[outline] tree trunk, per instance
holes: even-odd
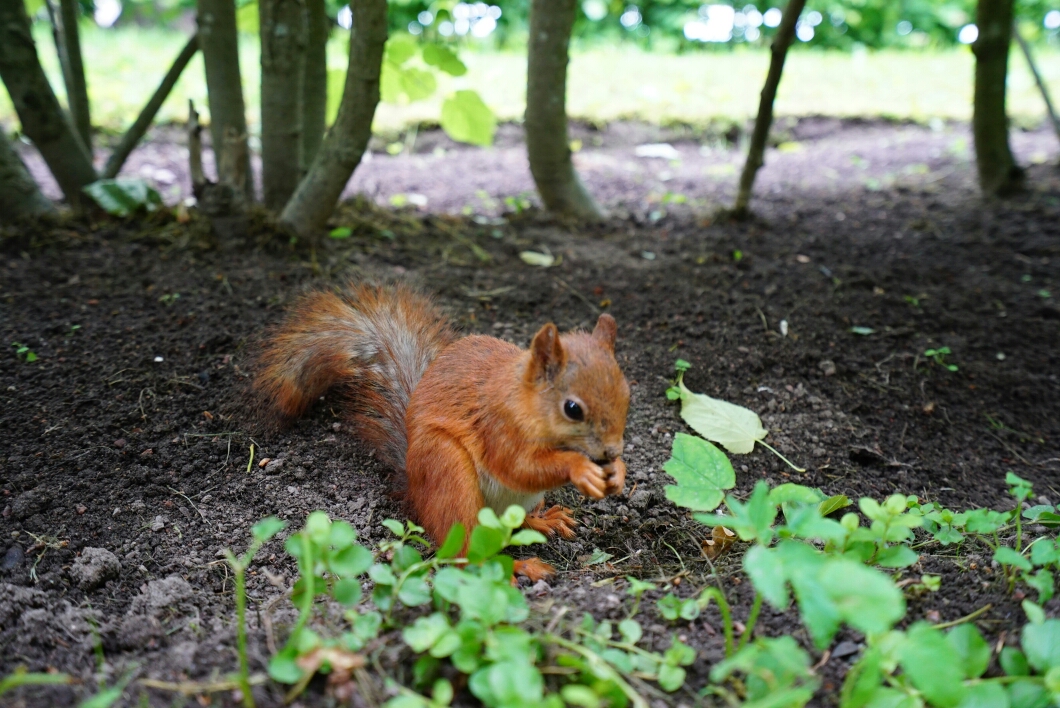
[[[55,213],[54,205],[43,195],[22,161],[6,137],[0,134],[0,224],[13,222],[22,217],[50,215]]]
[[[23,3],[19,0],[0,0],[0,74],[18,114],[24,133],[33,141],[55,177],[71,206],[78,207],[82,199],[81,188],[97,179],[89,156],[63,111],[40,65],[30,30],[30,23]]]
[[[1046,85],[1042,78],[1032,54],[1030,47],[1018,30],[1018,28],[1015,23],[1013,26],[1013,34],[1022,51],[1040,92],[1047,110],[1048,115],[1059,140],[1060,138],[1060,117],[1056,112]]]
[[[976,19],[979,35],[972,48],[976,58],[973,113],[973,131],[980,187],[983,194],[1001,196],[1014,192],[1020,185],[1022,172],[1015,162],[1009,146],[1006,107],[1006,81],[1013,20],[1013,0],[979,0]]]
[[[305,74],[306,9],[304,0],[258,0],[261,47],[261,129],[264,203],[269,209],[281,210],[296,188],[302,174],[303,163],[302,156],[303,89]]]
[[[797,22],[805,6],[806,0],[790,0],[783,14],[782,19],[771,46],[771,59],[765,83],[761,92],[759,107],[745,164],[740,180],[737,197],[732,213],[735,218],[746,218],[757,172],[764,165],[764,151],[773,119],[773,108],[787,53],[794,40]]]
[[[330,29],[330,19],[326,13],[324,0],[306,0],[307,14],[307,37],[303,94],[303,127],[302,144],[303,176],[314,160],[323,138],[326,125],[327,91],[327,68],[326,47]]]
[[[175,60],[160,84],[133,124],[124,135],[121,142],[112,153],[103,172],[103,177],[110,179],[118,175],[126,159],[142,138],[153,121],[158,111],[170,93],[185,68],[199,48],[197,34],[189,40]]]
[[[323,229],[341,194],[362,157],[371,136],[371,126],[379,99],[380,72],[384,47],[387,37],[387,0],[352,0],[353,22],[350,39],[349,65],[342,99],[336,120],[327,134],[309,171],[284,209],[281,218],[281,223],[299,237],[309,238]]]
[[[198,37],[204,60],[210,115],[210,132],[215,155],[218,160],[224,144],[226,129],[232,127],[245,143],[247,132],[239,64],[238,41],[234,0],[197,0]],[[252,202],[254,197],[253,180],[249,164],[249,151],[242,150],[247,160],[243,172],[246,177],[245,189],[247,200]]]
[[[77,0],[59,0],[58,9],[54,4],[54,0],[48,0],[46,4],[53,27],[53,33],[65,85],[70,113],[74,126],[88,154],[92,155],[92,145],[90,107],[79,38],[78,23],[79,8]]]
[[[569,41],[576,10],[576,0],[531,0],[528,55],[527,105],[525,117],[526,140],[530,167],[537,189],[547,209],[559,215],[599,221],[605,214],[585,188],[574,169],[568,139],[568,124],[565,106]]]

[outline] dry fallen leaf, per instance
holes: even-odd
[[[736,536],[734,532],[727,528],[719,525],[714,527],[712,531],[712,538],[702,541],[702,550],[704,554],[708,559],[713,560],[727,552],[735,540]]]

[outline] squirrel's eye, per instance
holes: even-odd
[[[573,421],[582,421],[584,418],[584,412],[581,406],[573,400],[566,400],[563,405],[563,412],[566,417]]]

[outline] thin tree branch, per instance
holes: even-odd
[[[125,133],[120,143],[112,153],[103,171],[103,177],[110,179],[118,174],[128,157],[143,137],[156,116],[159,109],[168,97],[184,70],[199,48],[197,33],[191,37],[176,58],[165,76],[150,99],[144,107],[135,121]]]

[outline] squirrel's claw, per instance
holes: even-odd
[[[575,530],[576,523],[569,509],[556,505],[545,511],[543,502],[538,507],[528,514],[524,522],[524,527],[537,531],[549,537],[553,537],[557,534],[566,539],[573,539],[575,535]]]
[[[607,495],[614,495],[622,493],[624,489],[626,473],[626,467],[621,458],[617,458],[602,469],[607,476],[606,491]]]
[[[570,474],[570,482],[584,495],[596,499],[601,499],[606,495],[607,481],[604,469],[585,458],[582,463],[572,470]]]

